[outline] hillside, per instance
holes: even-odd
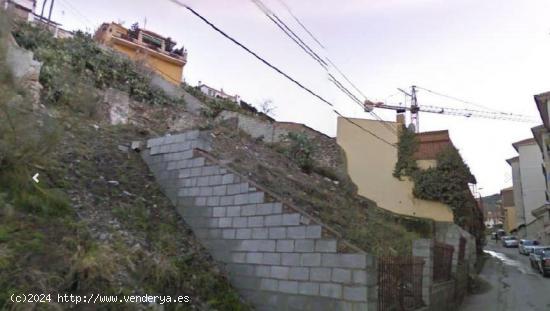
[[[375,203],[358,196],[355,187],[348,179],[318,164],[300,161],[291,154],[315,153],[308,140],[289,136],[288,143],[268,144],[214,120],[220,110],[229,109],[250,115],[254,114],[223,102],[202,100],[207,108],[200,116],[189,113],[182,98],[175,98],[152,86],[147,71],[126,59],[97,47],[86,34],[78,33],[74,39],[56,40],[48,33],[23,24],[14,30],[14,37],[20,46],[31,51],[42,66],[38,81],[43,88],[36,98],[10,71],[5,61],[0,62],[0,169],[0,289],[0,306],[10,306],[7,300],[11,293],[28,292],[62,292],[84,294],[94,291],[104,294],[142,294],[189,295],[193,302],[184,308],[203,310],[245,310],[249,308],[229,284],[225,273],[199,244],[187,225],[180,219],[171,203],[160,190],[147,167],[129,145],[133,141],[193,128],[209,129],[212,137],[215,155],[243,174],[247,175],[336,229],[340,235],[365,250],[377,254],[401,254],[410,252],[411,241],[421,236],[431,236],[431,223],[421,219],[397,217],[381,210]],[[132,102],[131,110],[140,112],[130,122],[114,125],[109,121],[105,95],[111,88],[127,93]],[[2,20],[0,60],[5,60],[9,38],[8,25]],[[39,172],[40,184],[34,183],[30,177]],[[179,305],[169,305],[167,309],[178,309]],[[128,309],[135,309],[135,305],[124,305]]]

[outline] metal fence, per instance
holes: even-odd
[[[420,258],[412,257],[398,257],[388,256],[378,258],[378,311],[403,311],[414,310],[424,305],[422,298],[422,283],[424,260]]]
[[[450,245],[438,242],[434,242],[434,249],[433,262],[434,260],[433,269],[433,279],[434,283],[437,282],[447,281],[451,279],[452,263],[454,248]]]

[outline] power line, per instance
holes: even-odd
[[[271,21],[277,25],[281,31],[282,31],[292,40],[305,52],[317,62],[324,68],[328,65],[306,44],[302,41],[300,37],[295,34],[285,23],[280,20],[278,16],[271,11],[264,3],[258,0],[251,0]]]
[[[452,96],[441,93],[425,88],[418,86],[416,87],[418,88],[438,96],[453,100],[469,105],[475,106],[479,108],[490,110],[495,112],[499,112],[495,109],[491,108],[475,103]]]
[[[309,30],[296,16],[292,11],[290,7],[282,0],[278,0],[286,9],[288,12],[293,18],[309,36],[322,48],[325,49],[324,45],[320,42],[313,33],[309,31]]]
[[[358,104],[361,109],[364,109],[363,102],[359,99],[335,77],[330,72],[328,67],[325,62],[320,62],[318,54],[310,47],[287,25],[271,10],[260,0],[251,0],[273,23],[298,45],[311,57],[319,63],[327,73],[329,76],[329,80],[341,91],[353,101]],[[326,56],[327,61],[337,70],[352,87],[362,95],[365,100],[368,99],[343,72]],[[383,122],[384,127],[392,132],[392,133],[397,134],[397,130],[385,123],[385,122],[382,118],[372,111],[368,111],[372,116],[379,121]]]
[[[356,123],[352,120],[344,116],[334,108],[334,104],[333,104],[299,82],[278,68],[238,41],[226,33],[211,22],[196,11],[187,5],[177,0],[169,0],[177,5],[182,7],[188,10],[194,15],[200,19],[217,32],[240,47],[260,61],[304,90],[315,97],[333,108],[333,112],[359,128],[369,134],[392,147],[396,148],[395,144],[388,141],[369,130]]]

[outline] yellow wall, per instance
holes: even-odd
[[[399,214],[429,218],[438,221],[453,222],[453,212],[447,205],[437,202],[417,199],[412,195],[413,182],[405,179],[401,181],[393,176],[394,167],[397,160],[397,149],[377,139],[343,118],[338,118],[337,142],[344,150],[346,154],[349,175],[358,187],[359,194],[377,202],[380,207]],[[350,119],[354,122],[391,143],[397,143],[398,139],[397,134],[398,124],[394,122],[383,122],[395,131],[391,131],[378,121],[361,119]]]
[[[512,206],[508,206],[510,207],[503,207],[504,213],[505,211],[504,229],[506,232],[510,232],[512,230],[517,228],[517,221],[516,208]]]
[[[113,23],[105,26],[107,28],[100,28],[94,36],[95,40],[107,45],[127,55],[131,59],[135,61],[141,61],[168,81],[174,84],[180,84],[182,80],[183,70],[184,65],[170,60],[151,51],[150,52],[144,48],[140,48],[118,42],[113,37],[114,35],[127,34],[127,30],[123,27]]]
[[[139,61],[144,61],[145,64],[155,71],[160,75],[167,80],[172,83],[177,84],[181,83],[183,72],[183,66],[178,65],[157,57],[153,54],[144,54],[144,52],[140,52],[138,53],[135,49],[128,46],[114,43],[112,46],[115,49],[129,56],[132,60]]]

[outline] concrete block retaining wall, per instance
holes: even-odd
[[[205,132],[191,131],[182,134],[151,139],[142,153],[144,159],[156,177],[164,192],[175,205],[179,213],[216,260],[226,266],[232,283],[258,310],[376,310],[377,291],[376,287],[377,277],[374,257],[361,251],[338,237],[332,230],[298,208],[290,206],[265,189],[222,164],[206,152],[210,149],[209,134]],[[352,250],[344,254],[340,249]]]

